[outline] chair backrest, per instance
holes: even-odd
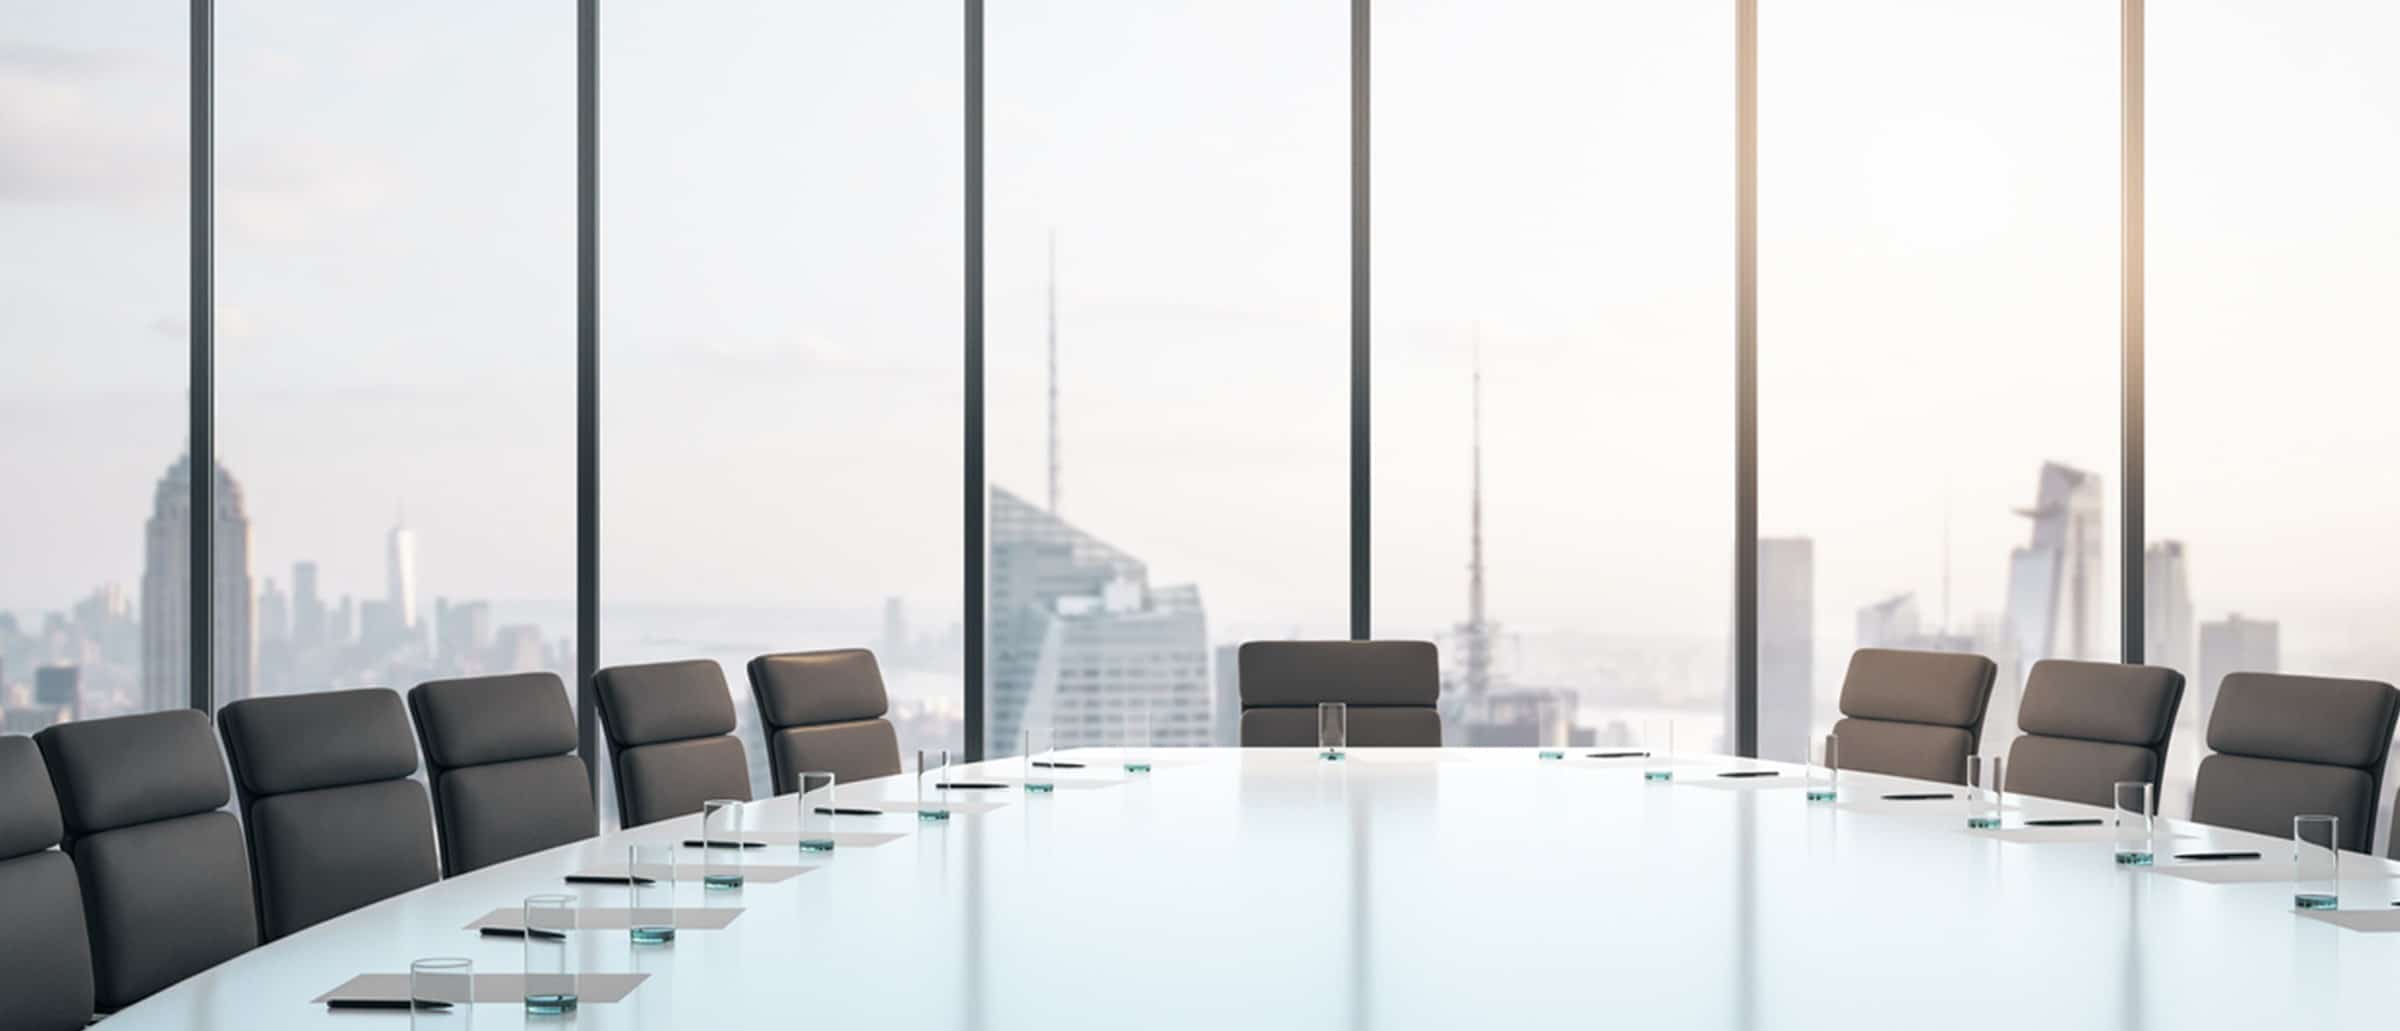
[[[240,822],[223,808],[231,798],[228,778],[206,716],[192,709],[56,724],[35,734],[66,825],[65,849],[77,868],[94,966],[95,1007],[112,1012],[259,944],[257,916]]]
[[[902,773],[895,728],[886,718],[888,698],[874,654],[864,648],[759,655],[748,663],[747,672],[759,712],[775,794],[797,792],[800,772],[830,770],[841,784]]]
[[[2400,709],[2400,692],[2382,682],[2264,673],[2234,673],[2223,677],[2206,735],[2212,753],[2201,762],[2193,788],[2192,818],[2198,822],[2289,839],[2295,815],[2324,814],[2338,816],[2341,847],[2361,852],[2371,848],[2381,776]]]
[[[423,751],[431,787],[444,876],[454,876],[546,849],[595,836],[599,829],[587,766],[575,752],[578,744],[575,715],[562,681],[553,673],[533,672],[432,681],[411,689],[407,699]]]
[[[432,883],[440,878],[430,807],[424,786],[412,778],[418,768],[415,743],[399,694],[376,688],[246,699],[223,706],[217,718],[242,810],[262,933],[269,942],[363,906]]]
[[[1838,739],[1838,763],[1841,768],[1952,783],[1964,781],[1966,758],[1976,750],[1996,674],[1996,665],[1988,658],[1973,654],[1883,649],[1859,649],[1851,657],[1839,702],[1842,717],[1832,728]]]
[[[94,1001],[94,974],[78,879],[72,860],[54,848],[64,837],[64,827],[51,782],[35,743],[24,736],[0,737],[0,927],[7,930],[0,938],[0,1027],[28,1031],[79,1031],[92,1017]]]
[[[1318,744],[1316,706],[1339,701],[1347,706],[1347,745],[1355,747],[1441,746],[1443,737],[1437,706],[1440,684],[1438,651],[1432,643],[1419,641],[1254,641],[1241,644],[1237,656],[1239,689],[1242,704],[1241,743],[1249,747],[1312,747]]]
[[[2007,757],[2006,786],[2014,792],[2101,806],[2113,806],[2114,783],[2137,781],[2153,784],[2153,807],[2185,681],[2179,672],[2161,667],[2044,659],[2030,669],[2017,718],[2023,734],[2013,742]]]
[[[719,798],[747,800],[751,797],[746,751],[733,735],[736,725],[733,704],[720,667],[707,659],[602,668],[595,676],[596,703],[609,746],[622,826],[630,827],[699,812],[707,800]]]

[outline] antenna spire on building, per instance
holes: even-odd
[[[1054,229],[1048,238],[1047,330],[1048,375],[1047,384],[1047,508],[1053,515],[1060,514],[1061,494],[1061,476],[1058,384],[1059,380],[1056,255],[1056,235]]]
[[[1489,686],[1491,661],[1490,631],[1485,608],[1485,572],[1482,525],[1480,332],[1477,326],[1472,341],[1471,404],[1471,491],[1468,620],[1462,634],[1466,671],[1466,688],[1470,698],[1481,697]]]

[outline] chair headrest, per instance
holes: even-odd
[[[433,681],[412,688],[407,699],[422,735],[429,765],[449,769],[573,753],[578,744],[574,711],[561,678],[549,672],[527,672]]]
[[[35,735],[57,793],[59,808],[69,836],[79,837],[104,831],[220,809],[230,800],[230,781],[205,715],[189,708],[53,725]]]
[[[2041,660],[2031,668],[2019,708],[2018,723],[2024,733],[2151,747],[2168,738],[2184,681],[2180,672],[2162,667],[2062,660]]]
[[[31,738],[20,736],[0,737],[0,861],[34,853],[60,844],[64,831],[60,810],[41,753]]]
[[[1432,706],[1438,703],[1440,682],[1438,650],[1430,641],[1254,641],[1241,644],[1238,655],[1240,693],[1243,706],[1303,706],[1326,702],[1366,705]]]
[[[1982,718],[1996,673],[1996,664],[1986,657],[1971,654],[1887,649],[1859,649],[1852,654],[1839,702],[1841,715],[1857,718],[1917,723],[1965,728],[1977,724]]]
[[[594,686],[605,729],[617,746],[628,747],[733,733],[736,716],[721,668],[711,660],[684,660],[660,663],[611,667],[597,671]]]
[[[371,688],[246,699],[223,706],[218,719],[235,775],[249,796],[267,796],[405,778],[416,772],[418,763],[413,737],[399,694],[389,689]]]
[[[2374,770],[2383,760],[2400,706],[2400,694],[2389,684],[2373,681],[2267,673],[2232,673],[2223,678],[2207,732],[2207,744],[2215,752]]]
[[[761,655],[748,663],[747,672],[759,705],[760,717],[770,729],[882,718],[889,710],[888,698],[875,656],[864,648]]]

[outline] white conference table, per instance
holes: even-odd
[[[921,824],[912,815],[843,818],[842,828],[905,832],[900,841],[803,859],[789,846],[749,852],[748,862],[817,866],[802,877],[709,894],[686,869],[682,906],[742,906],[726,930],[685,930],[672,946],[634,947],[622,930],[577,933],[580,970],[649,973],[625,1001],[545,1018],[499,1003],[472,1007],[473,1027],[680,1028],[1474,1028],[1525,1025],[1673,1028],[2143,1028],[2384,1026],[2400,1014],[2400,934],[2346,929],[2292,912],[2290,882],[2208,883],[2113,864],[2109,838],[2035,844],[1967,832],[1962,803],[1883,803],[1882,793],[1940,787],[1846,772],[1841,805],[1806,803],[1796,766],[1685,755],[1673,783],[1645,783],[1640,761],[1546,760],[1520,749],[1358,749],[1344,762],[1323,762],[1310,750],[1172,749],[1146,774],[1118,775],[1109,751],[1071,752],[1093,766],[1058,777],[1121,782],[1094,789],[955,793],[1007,801],[993,812]],[[481,974],[521,971],[522,944],[462,929],[470,920],[539,892],[575,891],[591,906],[626,906],[627,888],[563,885],[565,873],[624,861],[626,842],[696,837],[696,816],[614,833],[452,879],[335,919],[232,960],[105,1020],[105,1029],[407,1028],[406,1011],[334,1011],[308,1001],[361,972],[403,973],[416,957],[466,955]],[[2159,856],[2206,847],[2251,848],[2288,863],[2289,842],[2162,820]],[[2344,909],[2390,911],[2400,888],[2392,863],[2345,855]],[[843,805],[913,797],[906,776],[842,786]],[[789,795],[757,804],[752,828],[794,828],[799,807]],[[2090,807],[2015,798],[2011,818],[2101,814]],[[1017,759],[955,769],[959,779],[1020,775]],[[1735,768],[1780,768],[1781,776],[1734,782],[1713,774]]]

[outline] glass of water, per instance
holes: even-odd
[[[2153,785],[2146,781],[2118,782],[2113,784],[2114,863],[2126,866],[2148,866],[2154,863],[2154,824]]]
[[[577,925],[577,896],[570,894],[543,894],[526,897],[523,904],[524,1005],[527,1012],[539,1015],[558,1015],[576,1011],[579,1002],[572,937]]]
[[[1030,793],[1050,793],[1055,790],[1054,767],[1051,755],[1055,741],[1054,731],[1028,728],[1024,732],[1024,789]]]
[[[409,971],[409,992],[412,1028],[469,1028],[472,1023],[473,984],[473,965],[470,959],[462,957],[430,957],[412,961]]]
[[[933,790],[935,797],[929,801],[927,797],[927,775],[929,771],[926,749],[918,749],[916,757],[917,761],[915,782],[918,819],[922,821],[947,821],[951,815],[947,806],[946,769],[949,764],[948,751],[944,749],[940,751],[940,765],[929,770],[937,777]]]
[[[703,802],[702,816],[703,885],[707,890],[722,891],[739,889],[744,886],[743,855],[746,844],[740,833],[744,804],[741,800],[714,799]]]
[[[656,945],[672,943],[676,937],[677,849],[673,844],[635,844],[628,847],[628,870],[631,902],[628,922],[630,938],[636,945]]]
[[[2002,824],[2002,815],[2005,807],[2004,784],[2004,757],[1972,755],[1967,758],[1966,794],[1968,803],[1967,826],[1971,829],[1998,829]]]
[[[1836,801],[1838,790],[1838,741],[1834,734],[1826,734],[1821,739],[1803,745],[1811,751],[1803,757],[1806,764],[1806,800],[1812,803],[1827,803]]]
[[[1124,771],[1130,773],[1149,773],[1152,769],[1150,752],[1155,746],[1151,707],[1145,701],[1129,719],[1129,729],[1128,742],[1122,763]]]
[[[1647,760],[1643,778],[1648,782],[1668,782],[1673,779],[1672,760],[1674,749],[1674,721],[1670,719],[1659,719],[1646,722],[1644,746]]]
[[[1341,702],[1324,702],[1317,705],[1317,718],[1320,758],[1329,761],[1339,761],[1345,759],[1347,743],[1347,705]]]
[[[1541,760],[1564,760],[1568,745],[1570,719],[1557,711],[1560,707],[1555,698],[1542,697],[1534,705],[1537,757]]]
[[[2293,820],[2295,873],[2294,908],[2306,910],[2331,910],[2339,907],[2339,818],[2331,815],[2297,815]]]
[[[836,806],[836,773],[829,771],[803,771],[798,776],[799,826],[798,850],[803,853],[824,853],[833,851],[837,844],[832,832]],[[811,800],[812,792],[816,793],[815,801]]]

